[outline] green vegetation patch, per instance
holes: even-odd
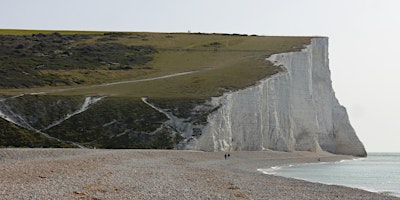
[[[58,96],[36,95],[25,95],[18,98],[8,99],[4,101],[12,111],[14,113],[16,113],[33,127],[38,130],[44,129],[48,126],[54,122],[64,118],[68,115],[80,109],[84,103],[85,97],[81,96]]]
[[[73,117],[59,125],[47,130],[48,134],[66,141],[73,141],[90,146],[95,146],[99,148],[161,148],[166,146],[158,147],[156,138],[161,134],[166,133],[162,131],[153,134],[149,134],[156,131],[167,118],[162,114],[145,104],[140,99],[108,97],[100,101],[94,105],[87,111]]]
[[[127,46],[123,44],[111,42],[105,43],[100,42],[96,43],[86,42],[98,35],[81,34],[63,35],[56,32],[51,34],[46,34],[18,35],[0,35],[0,87],[7,88],[36,87],[49,85],[53,86],[62,85],[72,85],[85,83],[86,79],[80,79],[73,82],[69,79],[61,74],[53,73],[40,73],[44,70],[70,70],[79,69],[94,70],[98,69],[105,70],[129,70],[135,68],[139,68],[154,59],[152,55],[158,52],[151,46]]]
[[[63,147],[61,148],[74,147],[66,143],[60,142],[56,140],[47,138],[41,134],[33,131],[26,130],[12,124],[5,120],[0,118],[0,147],[27,147],[34,148],[34,147],[38,148]]]

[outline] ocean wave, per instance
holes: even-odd
[[[265,169],[257,169],[257,171],[259,171],[263,173],[264,174],[273,175],[277,173],[275,172],[283,167],[281,166],[275,166]]]
[[[277,171],[283,168],[292,167],[296,165],[290,164],[289,165],[279,166],[275,166],[268,168],[264,169],[264,168],[257,169],[257,171],[259,171],[263,173],[264,174],[266,174],[273,175],[277,173]]]
[[[377,193],[383,194],[389,196],[391,196],[400,197],[400,193],[395,192],[391,191],[381,191]]]

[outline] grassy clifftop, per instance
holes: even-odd
[[[13,94],[35,90],[40,91],[52,89],[57,87],[70,88],[80,88],[61,92],[64,94],[83,95],[92,94],[126,96],[185,97],[205,97],[219,95],[225,89],[238,89],[252,85],[259,80],[280,70],[264,59],[272,54],[299,50],[309,43],[309,37],[269,37],[220,34],[156,33],[132,33],[37,31],[0,30],[0,88],[0,92]],[[92,87],[88,89],[81,86],[94,85],[104,83],[156,77],[195,70],[199,71],[189,75],[159,80],[136,83],[128,83],[109,86]]]

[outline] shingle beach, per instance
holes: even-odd
[[[0,149],[0,199],[88,199],[92,200],[105,199],[400,199],[390,196],[341,186],[327,185],[263,174],[257,169],[290,164],[312,162],[318,162],[318,157],[322,161],[335,161],[353,158],[348,156],[341,156],[324,153],[298,152],[254,151],[230,152],[230,156],[225,161],[224,152],[209,152],[162,150],[105,150],[73,149]]]

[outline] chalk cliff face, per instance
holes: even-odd
[[[332,87],[328,62],[328,38],[313,38],[310,44],[300,52],[292,52],[273,55],[268,60],[283,67],[286,71],[260,81],[256,86],[230,93],[218,98],[213,98],[211,103],[220,108],[208,117],[208,125],[204,127],[202,136],[197,140],[195,149],[210,151],[245,150],[258,150],[269,149],[283,151],[303,150],[308,151],[319,151],[323,150],[334,153],[361,156],[367,156],[363,145],[356,135],[349,121],[345,108],[341,106],[336,98]]]

